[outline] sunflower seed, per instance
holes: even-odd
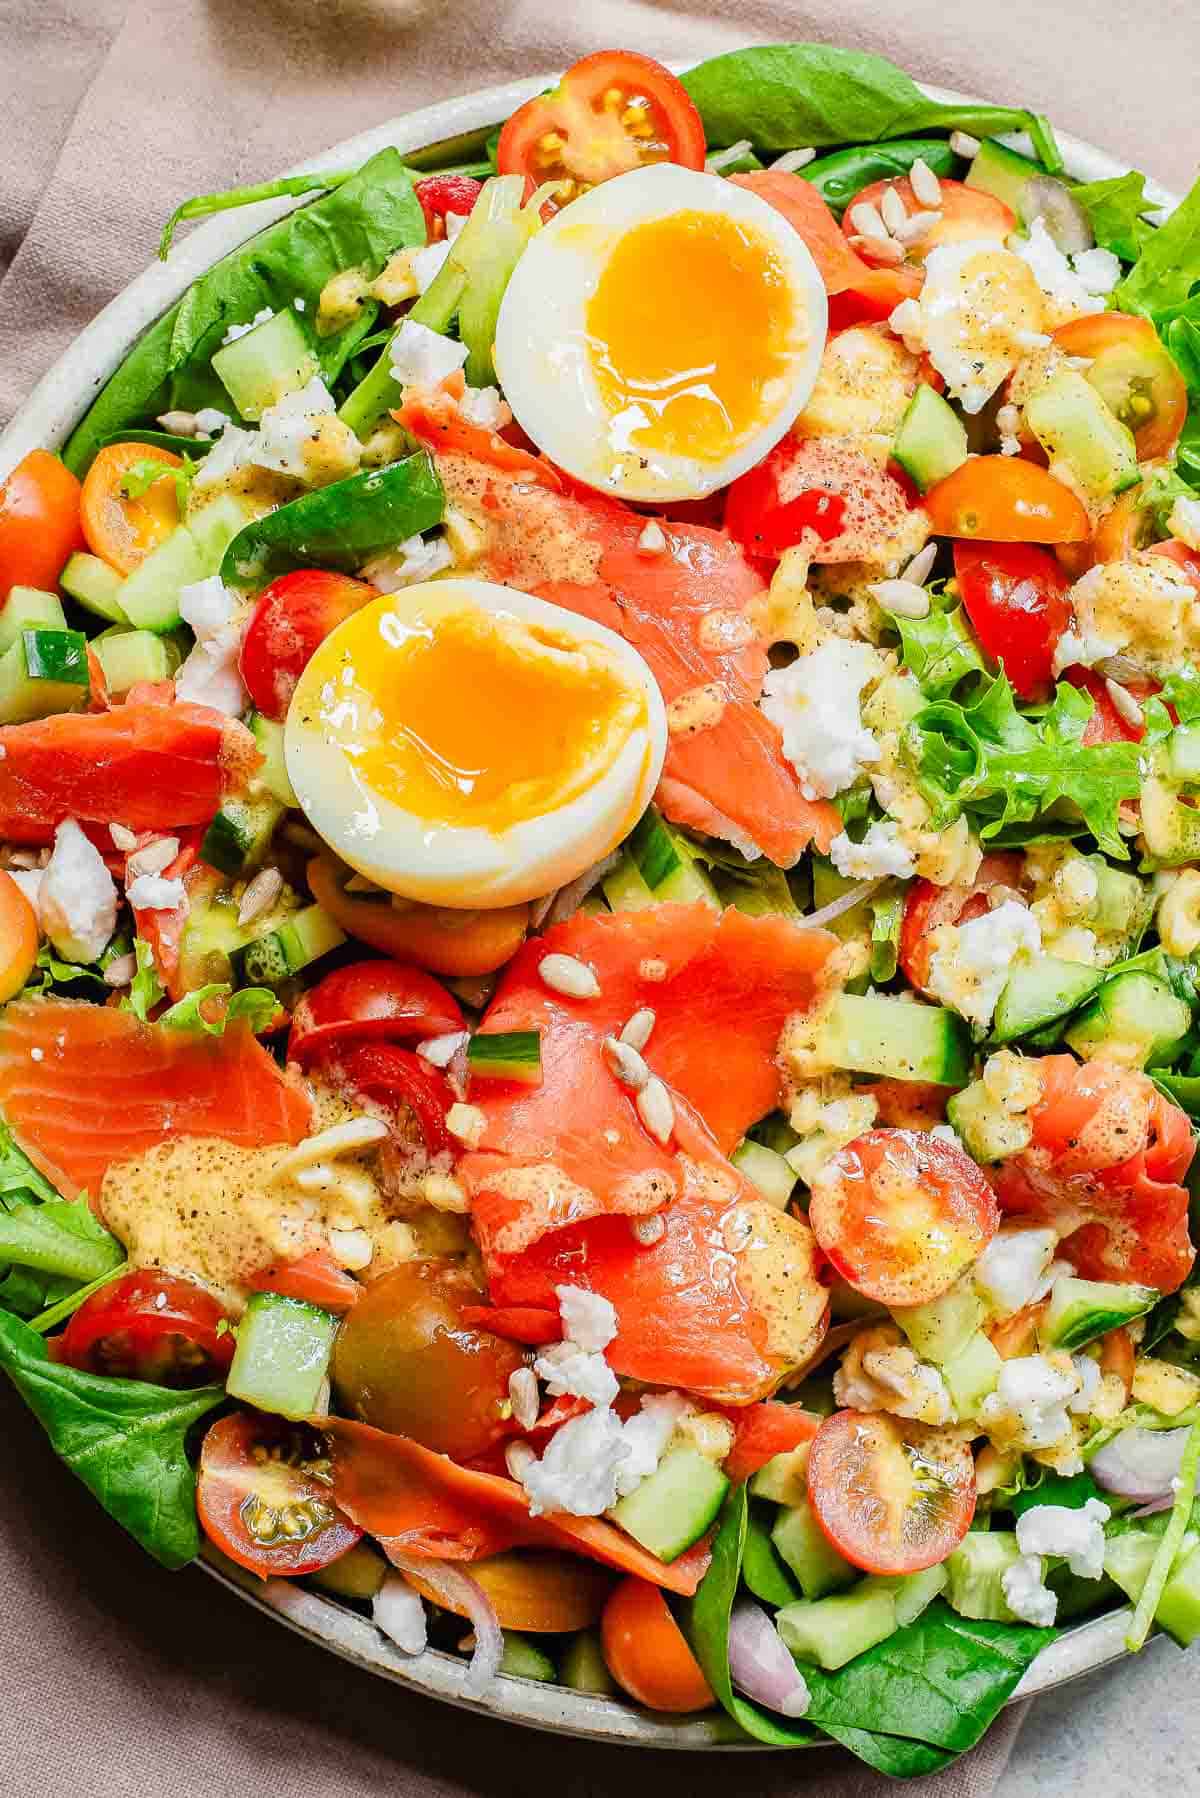
[[[641,1093],[650,1078],[649,1070],[642,1056],[637,1050],[614,1037],[609,1036],[604,1039],[602,1047],[607,1064],[620,1082],[635,1092]]]
[[[536,1454],[526,1442],[512,1441],[505,1448],[505,1462],[510,1477],[520,1481],[525,1473],[537,1460]]]
[[[912,165],[909,178],[914,195],[922,207],[933,209],[940,208],[942,201],[942,190],[938,177],[923,158],[917,158]]]
[[[261,870],[251,881],[245,890],[239,907],[238,924],[244,926],[259,916],[273,904],[283,889],[283,876],[276,867],[268,867]]]
[[[660,525],[652,519],[644,527],[638,539],[638,549],[647,554],[659,554],[667,547],[667,539]]]
[[[1105,683],[1106,689],[1115,709],[1124,721],[1135,727],[1141,727],[1145,721],[1142,707],[1132,693],[1126,688],[1112,679],[1106,679]]]
[[[896,228],[895,235],[902,245],[918,244],[935,226],[941,223],[943,215],[940,210],[925,210],[909,215],[903,223]]]
[[[620,1033],[621,1042],[638,1051],[642,1051],[648,1042],[656,1023],[656,1014],[651,1008],[643,1008],[635,1012],[627,1022]]]
[[[115,958],[105,969],[103,978],[108,986],[118,988],[129,984],[136,972],[136,958],[132,953]]]
[[[855,231],[861,235],[886,241],[889,237],[889,232],[880,211],[870,202],[859,202],[850,209],[850,221]]]
[[[981,140],[964,131],[956,130],[950,133],[949,146],[955,155],[966,160],[973,160],[978,154],[981,148]]]
[[[631,1232],[637,1242],[643,1246],[651,1246],[664,1236],[666,1228],[665,1221],[659,1213],[651,1216],[632,1219],[630,1224]]]
[[[806,166],[816,158],[816,150],[810,146],[787,151],[768,164],[769,169],[780,172],[795,172]]]
[[[180,847],[179,837],[159,837],[128,857],[126,867],[126,883],[144,875],[156,876],[162,874],[178,856]]]
[[[898,265],[905,261],[905,250],[902,244],[891,238],[878,237],[866,234],[858,234],[849,239],[850,247],[862,254],[872,257],[876,263]]]
[[[531,1430],[537,1422],[540,1412],[540,1394],[536,1376],[529,1366],[521,1366],[513,1371],[508,1380],[508,1393],[513,1418],[521,1429]]]
[[[135,848],[138,840],[136,833],[119,823],[112,823],[110,827],[110,836],[115,847],[122,852],[127,853]]]
[[[542,958],[539,964],[539,974],[545,985],[565,996],[581,999],[593,998],[600,994],[600,985],[593,970],[577,958],[565,954],[553,953]]]
[[[884,224],[890,233],[906,223],[908,216],[907,208],[895,185],[889,185],[881,195],[880,210]]]
[[[930,595],[924,587],[907,579],[888,579],[870,584],[868,590],[884,609],[904,618],[917,619],[928,617],[930,609]]]
[[[901,578],[918,586],[923,585],[930,575],[937,553],[937,543],[931,542],[924,547],[907,565],[902,572]]]
[[[657,1076],[651,1076],[643,1087],[637,1092],[636,1107],[643,1123],[651,1135],[662,1144],[667,1144],[673,1132],[675,1119],[673,1102],[666,1086]]]
[[[922,322],[920,307],[916,301],[910,298],[901,302],[892,312],[888,320],[889,328],[899,336],[919,338]]]

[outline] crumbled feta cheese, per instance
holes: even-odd
[[[1102,1376],[1098,1363],[1087,1355],[1077,1354],[1072,1357],[1072,1363],[1080,1382],[1080,1390],[1068,1403],[1068,1411],[1073,1415],[1087,1415],[1100,1389]],[[1066,1263],[1056,1263],[1069,1276],[1073,1271]]]
[[[453,564],[453,556],[445,537],[440,534],[427,540],[416,534],[374,558],[360,570],[361,576],[385,593],[428,580]]]
[[[1044,218],[1039,215],[1029,226],[1027,238],[1013,237],[1010,247],[1029,267],[1050,304],[1047,323],[1056,327],[1081,314],[1089,314],[1104,310],[1104,300],[1087,287],[1050,236]]]
[[[447,238],[407,252],[408,258],[418,294],[424,294],[441,271],[448,257],[451,246]]]
[[[1051,1505],[1034,1506],[1022,1513],[1016,1524],[1017,1542],[1023,1556],[1055,1556],[1065,1558],[1072,1573],[1081,1578],[1096,1580],[1102,1576],[1105,1541],[1103,1526],[1111,1516],[1110,1506],[1097,1499],[1090,1497],[1082,1508]]]
[[[682,1422],[695,1414],[695,1405],[678,1391],[642,1395],[640,1412],[623,1423],[623,1438],[629,1451],[628,1458],[617,1471],[618,1494],[624,1497],[655,1471],[673,1435]]]
[[[459,412],[472,423],[489,430],[499,430],[511,417],[510,410],[501,398],[498,388],[494,386],[475,388],[467,386],[459,402]]]
[[[544,1348],[535,1360],[534,1370],[545,1383],[552,1396],[570,1395],[586,1399],[595,1406],[610,1405],[617,1395],[619,1388],[617,1379],[601,1353],[589,1352],[569,1338]]]
[[[36,912],[39,905],[40,890],[44,879],[45,869],[24,869],[10,867],[7,871],[10,877],[20,889]]]
[[[56,830],[53,852],[43,872],[38,897],[39,925],[64,960],[74,963],[87,963],[96,960],[115,930],[118,904],[117,888],[98,850],[74,820],[65,820]]]
[[[531,1516],[560,1510],[578,1516],[596,1516],[613,1507],[619,1495],[618,1476],[631,1455],[620,1418],[609,1408],[602,1405],[568,1421],[554,1433],[541,1459],[528,1462],[521,1469],[520,1480],[529,1498]]]
[[[314,376],[304,387],[293,391],[263,412],[253,455],[256,465],[302,480],[310,479],[310,461],[304,452],[323,422],[336,414],[336,402],[319,376]]]
[[[446,1115],[446,1124],[448,1131],[468,1148],[473,1149],[479,1147],[487,1128],[487,1115],[479,1107],[460,1102],[451,1105]]]
[[[1192,549],[1200,552],[1200,498],[1179,497],[1175,500],[1168,521],[1168,527],[1174,536],[1180,539]]]
[[[884,1411],[937,1427],[953,1419],[954,1407],[940,1371],[931,1365],[921,1362],[893,1324],[881,1324],[861,1331],[849,1346],[833,1379],[834,1398],[840,1407],[866,1411]]]
[[[262,307],[248,323],[232,323],[224,335],[222,341],[223,346],[229,345],[247,334],[257,326],[268,321],[273,315],[271,307]]]
[[[207,407],[199,410],[195,415],[195,423],[198,430],[213,437],[232,422],[230,415],[215,407]]]
[[[1001,1434],[1014,1444],[1033,1450],[1052,1448],[1074,1437],[1066,1403],[1079,1392],[1080,1383],[1073,1370],[1069,1375],[1041,1354],[1007,1360],[999,1374],[996,1391],[985,1399],[980,1416],[989,1433]]]
[[[1108,295],[1121,279],[1122,267],[1119,257],[1110,250],[1100,247],[1074,254],[1071,259],[1074,270],[1087,292],[1097,295]]]
[[[257,433],[231,424],[226,426],[195,472],[192,483],[193,491],[198,493],[224,485],[236,474],[254,465],[257,445]]]
[[[563,1284],[555,1288],[565,1335],[585,1350],[596,1352],[603,1350],[615,1339],[618,1327],[617,1314],[612,1304],[607,1298],[578,1286]]]
[[[436,387],[465,363],[468,354],[467,347],[411,319],[405,319],[392,342],[390,350],[390,372],[400,385],[428,388]]]
[[[240,599],[225,586],[216,575],[180,589],[180,614],[198,639],[175,678],[175,691],[179,699],[207,705],[229,716],[240,716],[250,702],[241,677],[239,663],[242,634],[238,618],[243,608]]]
[[[994,909],[961,925],[943,926],[932,933],[928,988],[931,995],[982,1029],[988,1026],[1015,959],[1023,951],[1035,954],[1041,947],[1040,926],[1027,907],[1011,899]]]
[[[172,910],[184,903],[185,889],[183,880],[151,875],[140,875],[126,888],[126,896],[131,906],[139,910]]]
[[[1057,1596],[1046,1587],[1043,1580],[1043,1563],[1038,1555],[1023,1555],[1003,1574],[1001,1583],[1005,1599],[1014,1616],[1023,1621],[1042,1627],[1053,1626],[1057,1613]]]
[[[197,639],[203,641],[217,634],[233,620],[243,602],[214,574],[203,580],[183,586],[179,592],[179,608],[182,619],[193,631]]]
[[[1052,667],[1056,676],[1065,669],[1074,666],[1090,667],[1118,653],[1121,644],[1093,634],[1080,634],[1069,629],[1061,635],[1055,648]]]
[[[876,650],[865,644],[836,639],[825,642],[784,669],[769,671],[764,681],[762,710],[782,733],[784,753],[798,773],[802,792],[807,799],[831,798],[852,784],[865,765],[879,760],[879,742],[861,723],[860,698],[863,688],[883,672],[883,663]]]
[[[860,843],[855,844],[844,831],[831,841],[829,854],[837,871],[845,877],[862,880],[891,876],[906,878],[913,874],[915,863],[911,850],[901,841],[897,824],[889,820],[873,822]]]
[[[1049,1228],[1006,1229],[994,1237],[977,1259],[974,1269],[974,1284],[994,1310],[1002,1316],[1015,1313],[1034,1301],[1034,1296],[1052,1260],[1057,1243],[1057,1233]]]

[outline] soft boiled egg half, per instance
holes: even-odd
[[[316,830],[356,871],[395,895],[440,906],[485,909],[523,902],[570,882],[615,847],[642,814],[658,782],[668,737],[660,689],[640,655],[607,627],[513,589],[474,579],[440,579],[378,599],[351,616],[324,640],[302,674],[288,712],[285,740],[287,769],[301,807]]]
[[[757,195],[717,176],[662,162],[607,180],[567,206],[533,239],[518,263],[501,305],[493,357],[505,396],[522,428],[548,457],[579,480],[636,502],[708,495],[760,461],[789,428],[812,391],[826,335],[827,307],[824,285],[803,239],[788,221]]]

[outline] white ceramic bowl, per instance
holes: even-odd
[[[408,1687],[468,1709],[562,1734],[635,1746],[747,1753],[758,1751],[721,1713],[675,1720],[622,1703],[520,1678],[502,1677],[484,1699],[466,1695],[466,1661],[432,1649],[415,1658],[402,1655],[359,1611],[285,1580],[261,1581],[210,1549],[203,1556],[208,1571],[224,1585],[312,1641],[363,1667]],[[100,312],[44,377],[0,437],[0,479],[33,447],[58,448],[142,332],[211,264],[301,201],[271,201],[217,217],[182,238],[167,263],[156,262]],[[395,119],[337,145],[288,173],[340,168],[359,163],[389,144],[407,154],[501,122],[518,106],[551,85],[556,77],[545,74],[452,99]],[[1121,1658],[1131,1612],[1124,1607],[1065,1631],[1028,1670],[1013,1698],[1027,1698]],[[1068,172],[1083,181],[1124,174],[1127,166],[1084,141],[1058,133]],[[1150,181],[1145,188],[1150,204],[1166,211],[1178,203],[1177,196]],[[929,86],[924,90],[937,100],[963,97]],[[1007,141],[1028,151],[1028,143],[1019,137]]]

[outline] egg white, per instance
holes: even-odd
[[[301,809],[319,835],[353,868],[380,887],[410,900],[458,909],[492,909],[539,897],[576,878],[615,847],[645,809],[657,785],[667,745],[667,720],[661,692],[648,666],[636,650],[603,625],[516,590],[477,579],[447,579],[415,585],[374,602],[365,611],[409,625],[417,614],[429,621],[468,609],[527,621],[552,631],[568,644],[602,645],[623,683],[644,700],[643,723],[631,729],[608,767],[583,792],[547,813],[519,820],[503,830],[440,823],[414,814],[372,788],[346,752],[321,725],[321,707],[336,698],[322,672],[330,665],[321,652],[301,678],[289,709],[285,731],[285,763]],[[321,647],[334,654],[342,625]],[[522,719],[512,719],[512,730],[522,730]],[[364,612],[351,621],[361,628]]]
[[[758,463],[787,431],[811,394],[826,337],[828,313],[824,284],[803,239],[790,223],[756,194],[716,176],[661,162],[606,181],[565,207],[530,243],[517,265],[500,308],[493,358],[506,398],[523,430],[554,462],[585,483],[635,501],[695,498],[711,493]],[[719,461],[672,455],[629,444],[625,418],[608,410],[594,375],[586,337],[586,311],[613,250],[630,228],[683,211],[706,213],[740,221],[769,243],[782,265],[795,308],[792,366],[762,425]],[[679,295],[679,305],[703,304],[703,295]],[[661,329],[669,342],[673,320],[665,317]]]

